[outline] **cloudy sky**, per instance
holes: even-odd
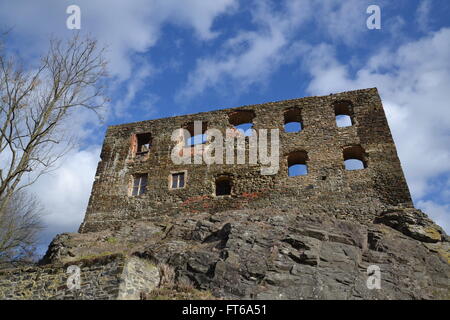
[[[150,119],[251,104],[372,87],[377,87],[381,95],[415,205],[425,211],[450,233],[450,19],[450,2],[446,0],[348,0],[344,1],[294,0],[280,1],[258,0],[129,0],[0,0],[0,29],[11,29],[6,46],[27,61],[35,61],[46,48],[49,36],[70,37],[75,32],[66,28],[67,6],[76,4],[81,8],[81,31],[95,36],[107,49],[110,73],[109,94],[112,99],[107,111],[106,123],[100,124],[90,114],[78,113],[73,123],[80,140],[79,146],[63,159],[56,171],[44,177],[32,189],[46,206],[48,213],[44,218],[47,228],[42,237],[42,251],[56,233],[76,231],[83,218],[99,156],[102,141],[107,125]],[[381,7],[381,30],[369,30],[365,22],[370,15],[366,11],[371,4]]]

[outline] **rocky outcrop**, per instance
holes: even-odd
[[[325,214],[304,215],[296,210],[243,210],[227,211],[214,214],[204,213],[173,216],[161,216],[152,220],[131,222],[116,229],[83,234],[64,234],[57,237],[52,243],[42,263],[65,263],[102,252],[137,255],[153,264],[167,264],[175,270],[177,282],[192,282],[196,289],[210,291],[215,297],[239,299],[450,299],[450,246],[446,234],[419,210],[394,208],[383,213],[372,224],[364,225],[354,222],[335,219]],[[366,284],[374,271],[368,266],[376,266],[380,272],[380,289],[370,289]]]
[[[430,219],[421,211],[413,208],[399,209],[394,208],[381,213],[381,215],[375,219],[375,223],[381,223],[391,227],[419,241],[430,243],[435,243],[443,241],[446,236],[444,231]]]

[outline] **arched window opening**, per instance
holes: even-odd
[[[354,124],[353,113],[353,108],[352,104],[348,101],[341,101],[335,103],[334,106],[335,115],[336,119],[336,125],[339,127],[346,127],[351,126]]]
[[[352,121],[350,116],[344,115],[339,115],[337,116],[336,117],[336,123],[338,127],[347,127],[352,126]]]
[[[290,177],[296,176],[307,175],[307,165],[300,164],[296,164],[291,166],[290,166],[288,170],[290,171],[288,173]]]
[[[191,123],[186,124],[183,128],[188,131],[190,136],[186,137],[185,144],[186,147],[194,146],[199,144],[203,144],[207,142],[207,136],[205,133],[207,129],[207,123],[205,122],[201,122],[201,133],[196,135],[194,122],[189,122]]]
[[[349,147],[344,147],[343,151],[344,163],[345,169],[349,171],[359,170],[367,168],[367,166],[366,155],[364,149],[360,146],[347,146]]]
[[[361,170],[365,168],[364,165],[363,161],[355,159],[350,159],[345,161],[344,160],[345,168],[346,170],[351,171],[357,170]]]
[[[298,108],[293,108],[286,110],[284,113],[284,128],[285,132],[300,132],[303,128],[301,113],[300,109]]]
[[[252,134],[253,123],[243,123],[245,124],[241,124],[236,126],[233,126],[245,136],[251,136]]]
[[[226,176],[220,176],[222,177],[218,177],[215,182],[215,192],[216,196],[220,196],[231,195],[232,185],[231,178]]]
[[[200,144],[203,144],[207,142],[207,135],[205,134],[199,134],[201,135],[192,136],[186,140],[186,146],[192,146]]]
[[[307,153],[306,151],[294,151],[296,152],[291,152],[288,156],[287,161],[288,159],[288,176],[291,177],[295,176],[308,175],[307,160],[308,160]]]
[[[246,136],[251,136],[252,134],[253,120],[255,118],[255,114],[254,111],[248,110],[240,110],[229,114],[229,123],[243,134]]]

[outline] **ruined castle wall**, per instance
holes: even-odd
[[[170,214],[187,214],[195,212],[216,212],[228,209],[277,207],[282,209],[299,208],[304,212],[323,212],[336,217],[354,220],[364,223],[371,221],[381,211],[390,206],[412,206],[412,202],[378,93],[376,89],[366,89],[318,97],[311,97],[174,117],[108,127],[86,215],[80,231],[87,232],[116,226],[129,219],[148,219],[155,215]],[[225,132],[225,128],[231,128],[230,115],[239,110],[254,111],[253,129],[280,129],[280,169],[275,175],[262,175],[260,171],[264,166],[260,164],[216,164],[208,166],[204,164],[176,165],[171,161],[171,151],[176,143],[170,139],[173,131],[199,119],[207,124],[207,128],[215,128]],[[359,145],[364,149],[367,166],[364,170],[346,171],[344,167],[343,151],[345,146]],[[308,174],[304,176],[289,177],[287,157],[293,151],[307,151]],[[353,110],[353,126],[340,128],[336,125],[334,109],[335,104],[343,101],[350,102]],[[300,133],[284,132],[284,113],[291,108],[298,108],[301,112],[303,129]],[[147,155],[137,157],[133,148],[133,140],[138,133],[149,133],[153,136],[150,151]],[[129,196],[129,190],[132,177],[137,174],[148,174],[147,192],[138,196]],[[222,175],[230,176],[232,183],[232,196],[215,197],[215,179]],[[170,173],[182,171],[186,173],[186,187],[179,189],[169,189]]]

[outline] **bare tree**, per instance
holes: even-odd
[[[14,193],[6,208],[5,213],[0,221],[0,267],[14,265],[22,263],[32,262],[35,257],[36,246],[38,239],[38,234],[42,229],[41,217],[43,213],[43,207],[34,195],[27,193],[24,190]]]
[[[106,103],[102,83],[106,76],[106,65],[103,55],[103,49],[99,49],[97,41],[77,35],[68,41],[51,40],[48,52],[34,69],[26,69],[19,59],[9,56],[4,47],[0,47],[0,221],[8,212],[8,204],[17,192],[35,182],[40,176],[53,168],[58,159],[67,152],[71,145],[70,122],[73,112],[79,108],[87,108],[95,112]]]

